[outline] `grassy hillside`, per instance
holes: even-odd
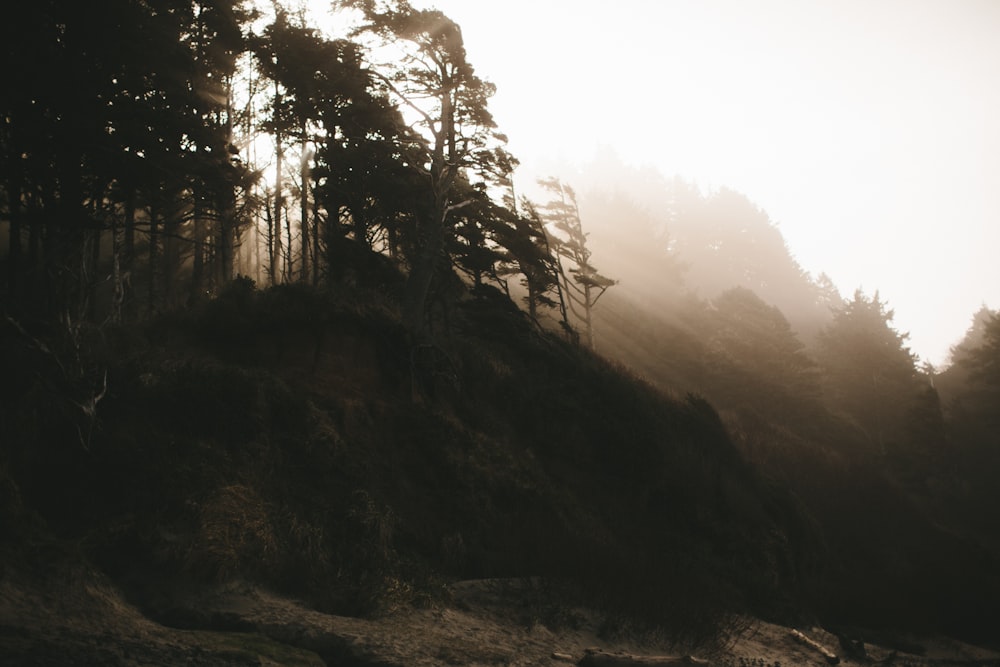
[[[402,604],[431,604],[448,578],[547,576],[571,592],[619,611],[626,618],[664,625],[679,636],[704,637],[736,611],[786,617],[797,607],[800,588],[819,543],[786,492],[764,482],[740,457],[713,408],[698,397],[667,398],[616,366],[535,328],[505,297],[485,287],[451,308],[449,328],[434,345],[412,345],[391,300],[376,291],[325,292],[294,286],[258,291],[238,280],[226,292],[186,313],[163,316],[142,326],[44,334],[9,323],[4,332],[8,376],[4,383],[3,518],[23,531],[7,558],[29,558],[40,533],[77,548],[143,604],[152,602],[163,587],[236,578],[259,583],[339,614],[377,614]],[[92,420],[80,409],[106,387]]]

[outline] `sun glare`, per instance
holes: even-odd
[[[807,272],[830,274],[847,294],[860,285],[882,288],[896,306],[902,328],[912,329],[914,344],[927,356],[940,363],[965,324],[959,309],[971,312],[984,300],[999,300],[1000,275],[972,260],[981,244],[968,241],[993,232],[1000,208],[999,191],[985,175],[1000,173],[1000,132],[991,120],[1000,109],[994,83],[1000,76],[1000,59],[991,30],[1000,25],[1000,5],[914,5],[905,2],[816,4],[769,0],[751,5],[733,0],[650,2],[623,0],[608,8],[557,0],[510,0],[502,7],[463,0],[413,0],[414,7],[439,9],[461,25],[467,53],[478,74],[498,87],[489,107],[520,163],[519,188],[530,191],[532,181],[553,171],[579,169],[607,149],[628,164],[651,167],[668,176],[679,174],[709,189],[726,186],[745,193],[767,210]],[[923,280],[924,293],[938,291],[923,267],[950,262],[971,281],[961,298],[940,303],[958,323],[945,331],[908,286]],[[304,9],[330,35],[344,36],[348,21],[323,2],[308,2]],[[960,225],[948,243],[926,244],[934,224]],[[958,210],[963,218],[942,221]]]

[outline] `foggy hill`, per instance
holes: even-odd
[[[361,621],[403,610],[455,611],[448,584],[479,578],[510,580],[545,616],[570,626],[580,605],[603,611],[606,632],[640,629],[697,645],[746,626],[750,619],[822,624],[850,641],[878,635],[913,649],[906,637],[939,633],[992,643],[1000,622],[999,497],[1000,316],[984,308],[944,374],[919,364],[880,293],[843,295],[827,280],[806,274],[752,193],[712,190],[608,161],[573,181],[545,180],[545,201],[520,198],[514,157],[488,106],[495,89],[469,62],[460,27],[440,11],[416,9],[404,0],[338,2],[349,38],[331,38],[280,2],[53,2],[25,4],[23,18],[0,25],[3,61],[13,80],[0,100],[0,531],[0,660],[49,665],[70,652],[82,664],[176,663],[297,664],[337,663],[385,665],[344,639]],[[334,614],[344,635],[303,638],[300,620],[326,627]],[[252,624],[221,587],[267,606]],[[505,662],[442,649],[433,663]],[[294,618],[280,633],[270,621],[275,608]]]

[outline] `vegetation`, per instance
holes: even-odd
[[[943,632],[985,642],[1000,621],[997,407],[1000,396],[1000,316],[984,307],[944,373],[919,365],[878,293],[843,299],[829,280],[804,273],[767,215],[742,194],[629,173],[580,193],[555,179],[545,185],[555,199],[542,205],[515,198],[512,176],[516,163],[488,109],[494,86],[476,75],[454,21],[401,0],[337,2],[348,39],[329,39],[278,2],[266,10],[235,0],[79,3],[44,0],[26,6],[26,21],[0,27],[4,62],[16,78],[0,101],[0,210],[3,320],[0,324],[0,517],[3,563],[36,562],[51,543],[100,569],[142,604],[171,584],[246,579],[341,614],[380,614],[405,604],[435,604],[450,578],[542,577],[630,619],[665,627],[679,638],[704,639],[739,614],[887,630]],[[628,252],[611,252],[611,229]],[[387,47],[405,56],[378,63]]]

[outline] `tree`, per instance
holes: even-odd
[[[991,422],[998,423],[997,415],[1000,407],[1000,315],[984,306],[974,316],[973,323],[962,342],[952,349],[952,358],[957,371],[963,375],[964,383],[962,398],[966,408],[989,418]]]
[[[583,323],[585,345],[593,348],[593,310],[597,302],[607,289],[618,282],[602,275],[591,262],[591,253],[587,246],[587,235],[583,230],[575,193],[571,187],[554,178],[540,180],[539,184],[552,194],[553,198],[541,208],[546,224],[561,234],[549,233],[549,244],[558,260],[563,293],[567,298],[566,302],[570,312]],[[568,267],[563,264],[562,259],[569,263]]]
[[[735,286],[713,299],[709,329],[704,334],[707,342],[708,370],[712,398],[727,407],[748,407],[760,413],[787,423],[803,419],[815,419],[820,393],[818,370],[815,363],[805,352],[805,348],[779,309],[766,303],[750,290]]]
[[[428,296],[435,278],[447,263],[446,249],[455,232],[455,211],[472,203],[460,198],[461,182],[476,164],[489,157],[494,144],[505,142],[486,106],[496,87],[479,78],[467,59],[460,27],[437,10],[416,10],[405,0],[397,0],[378,7],[373,0],[343,0],[338,4],[361,11],[364,21],[354,34],[367,34],[403,49],[405,54],[383,79],[396,98],[415,115],[426,142],[422,156],[408,156],[423,172],[429,195],[429,206],[415,216],[412,249],[408,258],[410,269],[405,289],[403,309],[404,322],[416,335],[426,334]]]
[[[538,322],[538,307],[553,308],[560,307],[560,322],[568,329],[568,314],[560,280],[559,265],[550,245],[542,220],[535,206],[529,200],[523,200],[522,205],[524,213],[520,214],[514,211],[513,224],[509,240],[503,242],[506,252],[506,263],[511,273],[516,272],[523,276],[521,283],[527,293],[524,297],[530,318]]]
[[[892,326],[893,313],[879,297],[878,291],[869,299],[861,290],[857,290],[852,299],[834,313],[832,322],[819,335],[818,359],[823,372],[825,394],[833,406],[850,416],[880,453],[885,453],[888,444],[902,438],[909,412],[926,383],[919,377],[915,366],[916,358],[904,344],[909,335],[896,331]]]
[[[171,221],[170,239],[187,243],[193,258],[191,291],[198,291],[212,259],[225,265],[235,194],[248,172],[230,160],[226,82],[241,42],[239,1],[198,2],[174,0],[152,5],[124,0],[113,0],[93,6],[52,0],[34,4],[20,22],[6,22],[2,38],[5,69],[19,73],[0,104],[5,120],[2,131],[4,204],[11,223],[12,274],[30,276],[32,293],[22,304],[43,304],[47,314],[75,319],[97,316],[109,297],[101,292],[110,276],[114,294],[101,313],[116,316],[126,298],[127,276],[136,271],[136,246],[141,217],[148,220],[150,257],[156,253],[156,238],[167,230],[158,224],[165,198],[187,200]],[[22,235],[28,231],[27,257],[22,256]],[[13,66],[18,59],[36,64],[30,68]],[[103,245],[111,237],[111,258]]]

